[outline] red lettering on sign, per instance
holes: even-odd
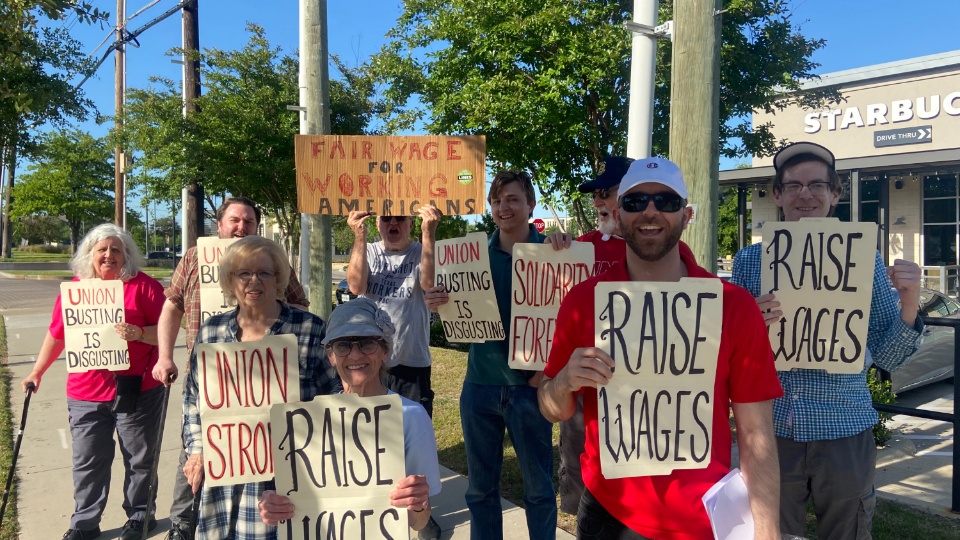
[[[429,182],[429,192],[432,197],[447,197],[447,191],[445,187],[434,188],[435,183],[446,184],[447,180],[445,176],[441,173],[438,173],[432,177]]]
[[[460,155],[456,154],[457,147],[461,145],[462,141],[447,141],[447,160],[461,160],[462,158]]]

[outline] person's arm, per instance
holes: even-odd
[[[39,391],[42,378],[45,372],[64,350],[65,344],[64,340],[56,338],[48,331],[42,344],[33,368],[31,373],[20,383],[25,393],[28,385],[32,382],[35,386],[35,392]]]
[[[347,224],[353,231],[355,236],[347,271],[347,281],[352,294],[362,295],[366,292],[368,279],[369,269],[367,262],[367,238],[366,220],[372,215],[367,212],[351,211],[347,220]]]
[[[431,514],[431,510],[429,502],[429,487],[425,475],[409,475],[398,482],[390,495],[390,505],[397,507],[406,507],[408,511],[408,517],[409,527],[415,530],[419,530],[426,526]]]
[[[158,329],[157,325],[141,327],[131,323],[116,323],[114,327],[118,335],[125,341],[139,341],[147,344],[156,346],[158,337]]]
[[[203,452],[201,420],[198,403],[199,391],[197,379],[198,375],[197,368],[196,349],[194,349],[190,357],[187,378],[184,383],[183,396],[183,437],[184,447],[189,456],[183,468],[184,473],[195,494],[199,490],[203,477]]]
[[[909,361],[919,346],[924,328],[922,321],[918,316],[919,305],[920,269],[915,263],[899,260],[889,269],[885,267],[881,258],[877,252],[875,266],[867,345],[875,365],[890,372],[897,370]],[[899,300],[900,308],[896,307]]]
[[[576,393],[585,386],[593,387],[598,384],[606,384],[612,376],[615,363],[607,353],[596,347],[576,348],[567,363],[553,379],[544,376],[537,393],[541,414],[549,421],[554,423],[567,420],[572,417],[576,409]]]
[[[155,329],[159,358],[152,372],[153,379],[165,383],[174,380],[178,374],[178,369],[173,360],[173,352],[176,340],[180,330],[180,325],[185,313],[169,300],[164,302],[159,321]]]
[[[432,205],[424,205],[418,211],[422,220],[421,224],[422,240],[421,265],[420,283],[422,290],[426,291],[434,286],[435,280],[435,252],[436,232],[441,215],[438,209]]]
[[[773,400],[752,403],[732,403],[736,426],[741,470],[747,486],[754,523],[754,537],[758,540],[780,540],[779,523],[780,483],[777,450],[773,427]]]
[[[441,305],[444,305],[449,302],[449,296],[445,289],[445,285],[439,285],[424,290],[424,301],[430,311],[436,313]]]

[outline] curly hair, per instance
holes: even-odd
[[[277,300],[285,301],[285,291],[289,283],[291,268],[288,262],[286,253],[276,242],[259,236],[247,236],[231,244],[224,252],[220,259],[220,277],[219,282],[224,298],[229,306],[237,305],[238,301],[233,289],[234,273],[240,268],[243,263],[260,254],[266,253],[272,260],[276,276]]]
[[[75,253],[69,263],[71,271],[78,277],[82,279],[89,279],[98,277],[94,267],[94,255],[93,250],[97,243],[110,238],[117,238],[123,246],[124,262],[118,278],[122,281],[127,281],[137,275],[145,263],[143,256],[129,232],[111,223],[106,223],[95,227],[87,233],[76,248]]]

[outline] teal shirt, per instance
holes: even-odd
[[[512,283],[512,253],[501,250],[499,240],[500,232],[499,228],[489,237],[488,246],[492,280],[506,338],[502,340],[471,344],[468,357],[466,381],[474,384],[511,386],[516,385],[526,385],[528,380],[535,372],[524,370],[515,370],[508,367],[511,311],[512,305],[511,295]],[[530,233],[527,243],[543,243],[545,238],[530,224]]]

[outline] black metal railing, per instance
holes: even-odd
[[[960,513],[960,409],[958,409],[956,400],[960,395],[960,339],[957,339],[957,331],[960,326],[960,319],[953,318],[923,317],[924,324],[928,326],[937,326],[950,327],[954,329],[954,404],[952,413],[948,413],[873,402],[873,407],[878,411],[946,422],[953,425],[952,477],[951,482],[952,492],[951,511]]]

